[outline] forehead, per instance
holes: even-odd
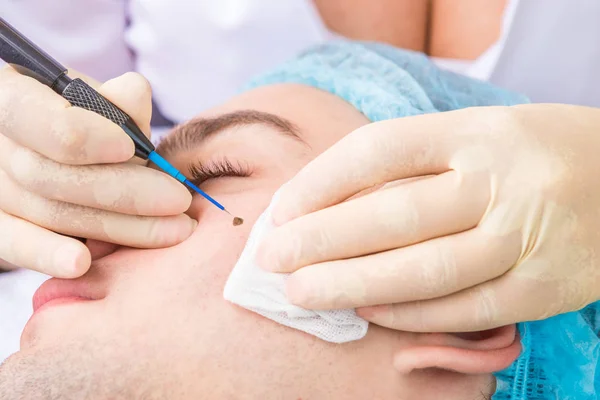
[[[347,134],[361,126],[369,123],[368,119],[351,105],[340,98],[327,92],[304,85],[294,84],[279,84],[260,87],[238,95],[221,105],[200,113],[197,117],[210,117],[245,109],[250,109],[274,114],[289,120],[296,125],[303,139],[318,153],[322,152]]]

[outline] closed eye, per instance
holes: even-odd
[[[249,177],[252,175],[252,171],[250,167],[239,162],[233,162],[225,158],[220,160],[203,163],[199,161],[188,166],[188,170],[190,171],[190,180],[194,185],[199,186],[208,181],[213,179],[217,179],[227,177]]]

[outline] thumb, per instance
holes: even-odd
[[[150,137],[150,125],[152,110],[151,96],[152,94],[150,84],[142,75],[131,72],[125,74],[110,80],[95,89],[110,101],[130,116],[147,137]]]
[[[151,92],[151,88],[149,82],[141,75],[133,72],[129,72],[108,81],[102,84],[96,80],[72,69],[68,69],[68,74],[72,79],[79,78],[89,85],[130,116],[147,137],[150,137],[150,122],[152,113]]]

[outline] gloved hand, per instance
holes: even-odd
[[[566,105],[526,105],[511,107],[478,108],[392,120],[368,125],[353,132],[305,167],[294,179],[282,188],[280,200],[274,209],[274,222],[280,226],[262,243],[257,260],[262,267],[277,272],[293,272],[288,281],[288,296],[293,304],[312,309],[381,306],[358,309],[359,314],[377,324],[405,331],[454,332],[482,330],[522,321],[537,320],[581,308],[600,299],[600,110]],[[410,177],[422,178],[401,182],[343,201],[366,189]]]
[[[114,123],[92,112],[72,106],[67,101],[47,87],[31,78],[19,74],[9,66],[0,71],[0,260],[0,267],[12,264],[64,278],[74,278],[86,272],[91,262],[90,250],[82,243],[62,234],[141,248],[171,246],[191,235],[196,222],[184,214],[191,202],[191,195],[180,183],[163,173],[131,161],[134,154],[133,141]],[[103,95],[129,114],[144,132],[150,133],[151,95],[148,83],[139,75],[130,73],[100,85],[83,77]]]

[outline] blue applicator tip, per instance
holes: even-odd
[[[222,210],[227,212],[227,211],[224,207],[224,206],[219,203],[205,192],[203,191],[191,182],[189,180],[185,179],[184,184],[185,184],[201,195],[217,207]]]
[[[191,182],[179,171],[160,155],[153,150],[147,158],[155,164],[166,173],[192,189],[209,201],[218,208],[226,212],[231,215],[225,208],[224,206],[219,203],[214,199]]]

